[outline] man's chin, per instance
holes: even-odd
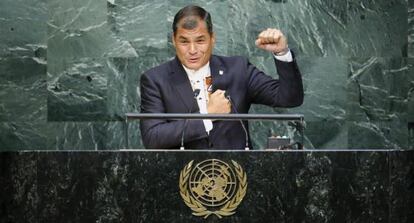
[[[193,70],[197,70],[202,67],[200,63],[196,62],[198,63],[192,63],[188,62],[185,66],[190,69]]]

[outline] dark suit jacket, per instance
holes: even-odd
[[[252,103],[268,105],[274,107],[292,107],[301,105],[303,101],[303,89],[301,75],[295,61],[291,62],[283,62],[275,59],[276,68],[280,79],[274,79],[259,70],[244,57],[226,57],[213,55],[210,60],[210,66],[213,83],[213,89],[223,89],[230,95],[238,113],[247,113]],[[144,73],[141,77],[141,113],[189,113],[190,109],[192,113],[199,112],[197,103],[193,96],[191,85],[186,73],[178,59],[177,57]],[[213,129],[210,134],[206,133],[202,120],[187,120],[185,135],[185,149],[245,149],[245,133],[239,121],[213,121]],[[146,148],[179,148],[185,120],[141,120],[140,127],[143,143]],[[234,113],[234,107],[231,112]]]

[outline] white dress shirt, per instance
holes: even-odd
[[[200,112],[200,114],[208,114],[207,107],[208,99],[208,95],[207,88],[205,84],[205,81],[206,77],[210,76],[211,73],[209,63],[208,63],[196,71],[191,69],[189,69],[183,65],[184,69],[186,72],[191,84],[193,91],[196,89],[200,89],[200,93],[198,95],[196,99]],[[213,126],[212,121],[210,120],[203,120],[204,126],[207,133],[208,133],[212,130]]]

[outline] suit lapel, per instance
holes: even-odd
[[[225,81],[225,77],[226,72],[223,65],[222,64],[219,60],[217,56],[212,55],[212,56],[210,60],[210,67],[213,84],[213,91],[218,90],[216,89],[226,90]]]
[[[194,94],[192,89],[191,84],[185,71],[178,59],[176,56],[175,58],[171,63],[171,67],[170,80],[173,86],[178,93],[183,103],[186,107],[186,111],[193,110],[191,111],[192,113],[195,109],[197,111],[198,110],[198,106],[193,96],[193,94]]]

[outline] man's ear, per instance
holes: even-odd
[[[212,41],[214,45],[216,41],[216,36],[214,31],[212,34]]]
[[[175,40],[175,34],[173,31],[172,36],[172,38],[171,38],[173,46],[176,47]]]

